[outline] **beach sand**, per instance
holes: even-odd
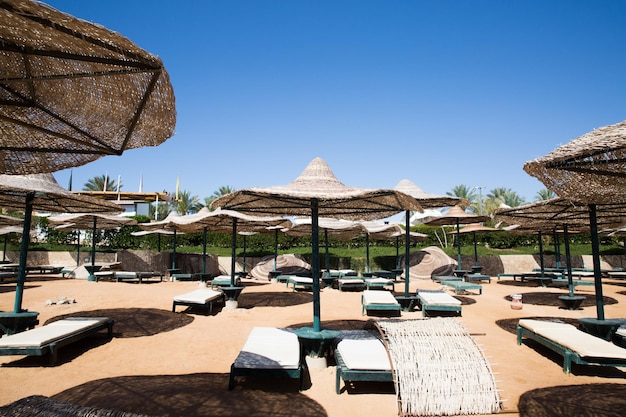
[[[68,315],[108,316],[115,320],[113,340],[94,337],[60,349],[58,365],[50,367],[45,357],[0,356],[0,406],[30,395],[42,395],[78,404],[157,416],[397,416],[396,399],[392,383],[361,383],[339,395],[335,394],[335,368],[310,369],[304,391],[299,392],[293,380],[262,378],[238,378],[234,391],[227,391],[229,368],[254,326],[295,327],[312,325],[312,296],[310,291],[293,291],[281,283],[247,280],[237,309],[220,309],[212,315],[196,312],[185,312],[185,307],[178,307],[177,313],[171,313],[172,297],[198,288],[198,282],[115,283],[32,276],[28,280],[24,294],[23,308],[39,312],[40,325],[51,319]],[[626,373],[618,368],[574,365],[572,374],[563,374],[561,357],[534,346],[518,346],[513,329],[518,319],[524,317],[556,317],[572,319],[596,316],[592,286],[577,286],[577,293],[588,296],[583,308],[575,311],[560,308],[556,296],[567,293],[565,289],[515,284],[510,278],[483,284],[483,295],[463,294],[457,297],[464,302],[461,321],[483,348],[495,374],[503,405],[502,413],[517,415],[520,395],[538,388],[555,387],[546,400],[538,393],[535,397],[540,404],[577,401],[581,408],[593,403],[614,404],[610,409],[624,416],[624,408],[614,391],[622,398]],[[362,328],[370,317],[361,315],[360,291],[343,292],[328,288],[321,290],[322,326],[339,329]],[[609,303],[605,308],[607,318],[626,317],[626,282],[606,281],[603,292]],[[0,310],[12,311],[15,284],[0,284]],[[440,285],[429,280],[414,280],[409,289],[436,289]],[[506,297],[516,293],[523,294],[523,309],[514,311]],[[46,305],[46,301],[72,297],[76,303]],[[421,318],[421,312],[402,312],[402,318]],[[569,387],[583,384],[591,391],[585,396],[576,394],[581,387]],[[404,282],[397,282],[395,293],[404,292]]]

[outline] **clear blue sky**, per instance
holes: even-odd
[[[369,188],[393,188],[401,179],[409,179],[429,193],[444,194],[456,185],[483,186],[483,194],[496,187],[511,188],[530,202],[544,185],[523,171],[523,164],[595,128],[626,120],[626,1],[597,1],[363,0],[208,0],[204,1],[112,0],[103,1],[49,0],[51,6],[123,34],[148,51],[161,57],[170,75],[176,96],[177,118],[176,135],[158,147],[128,151],[120,157],[106,157],[73,170],[73,189],[80,189],[89,178],[106,174],[115,179],[121,176],[125,191],[137,191],[141,175],[145,191],[173,191],[180,176],[180,188],[204,199],[223,185],[237,189],[287,184],[297,177],[314,157],[322,157],[345,185]],[[54,174],[61,185],[67,187],[70,169]]]

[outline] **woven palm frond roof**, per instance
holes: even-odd
[[[99,25],[82,20],[54,9],[40,2],[21,0],[0,0],[0,106],[0,173],[23,174],[54,171],[84,164],[105,155],[119,155],[126,149],[158,145],[173,135],[176,118],[174,92],[161,59],[143,50],[128,39]]]
[[[590,213],[588,205],[574,202],[558,197],[549,200],[545,200],[521,206],[495,210],[494,214],[496,219],[510,225],[519,224],[527,229],[548,230],[565,224],[585,230],[590,229]],[[597,225],[605,227],[619,225],[626,222],[626,204],[622,203],[597,205]]]
[[[371,220],[390,217],[405,210],[422,211],[421,205],[412,197],[399,191],[383,189],[368,189],[346,186],[337,179],[325,161],[320,158],[314,158],[297,179],[286,185],[263,188],[252,188],[236,191],[216,199],[210,207],[220,207],[252,214],[310,216],[312,202],[316,202],[318,206],[318,213],[320,217],[341,218],[351,220]]]
[[[426,192],[421,188],[408,179],[402,179],[393,189],[400,191],[413,197],[418,200],[421,206],[426,209],[431,208],[452,207],[450,206],[460,205],[465,207],[469,206],[469,202],[462,198],[444,195],[431,194]]]
[[[549,189],[555,192],[558,196],[585,203],[614,203],[618,201],[626,201],[626,120],[616,124],[602,127],[594,130],[558,148],[544,156],[528,162],[524,166],[525,171],[538,179]]]
[[[122,211],[121,207],[115,203],[91,197],[76,195],[63,189],[56,181],[51,174],[12,175],[0,174],[0,208],[24,211],[27,195],[33,195],[33,210],[50,213],[81,212],[93,212],[114,214]]]

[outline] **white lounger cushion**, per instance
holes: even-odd
[[[85,319],[64,319],[33,329],[10,335],[6,335],[0,338],[0,348],[5,347],[40,347],[62,338],[97,325],[107,320],[106,318]]]
[[[570,324],[527,319],[519,319],[519,325],[541,336],[569,349],[584,358],[595,358],[626,359],[626,349],[620,347],[610,342],[582,331]]]
[[[235,367],[242,368],[265,369],[298,369],[300,361],[300,345],[296,334],[290,331],[283,329],[268,327],[254,327],[234,363]]]
[[[379,277],[375,277],[377,278],[366,278],[365,281],[369,283],[380,284],[393,284],[394,282],[393,280],[385,278]]]
[[[459,300],[444,292],[438,292],[418,291],[418,295],[422,298],[422,300],[428,304],[436,305],[449,306],[457,306],[463,304]]]
[[[359,278],[340,278],[342,279],[338,279],[338,282],[342,284],[342,285],[349,284],[364,284],[364,280]]]
[[[292,283],[293,282],[304,284],[311,284],[313,283],[313,279],[308,277],[293,276],[289,276],[288,280],[289,279]]]
[[[183,294],[174,297],[174,301],[179,302],[190,303],[205,304],[209,302],[222,296],[222,292],[206,288],[202,288]]]
[[[365,290],[363,293],[363,304],[367,305],[376,304],[398,304],[398,302],[392,294],[388,291]]]
[[[355,370],[391,370],[388,354],[382,342],[378,339],[366,339],[360,340],[344,339],[338,343],[337,348],[347,368]]]

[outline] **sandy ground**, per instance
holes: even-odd
[[[98,336],[61,349],[58,365],[49,366],[45,357],[0,356],[0,406],[30,395],[42,395],[79,404],[158,416],[349,416],[395,416],[397,412],[393,383],[360,383],[338,396],[335,392],[335,368],[311,369],[304,391],[299,392],[293,380],[239,379],[233,392],[227,390],[229,369],[253,326],[292,327],[310,325],[312,318],[311,292],[293,291],[278,283],[247,281],[237,309],[222,309],[210,316],[179,307],[177,313],[171,313],[172,297],[199,287],[197,282],[122,283],[30,277],[24,295],[23,307],[40,313],[40,324],[63,315],[105,315],[115,319],[114,338],[109,342]],[[566,289],[514,284],[509,278],[500,282],[494,279],[490,284],[484,282],[482,295],[462,294],[463,313],[460,319],[484,349],[495,374],[503,403],[502,413],[517,415],[519,396],[532,389],[557,386],[557,395],[562,396],[571,385],[606,384],[623,389],[626,373],[613,367],[577,366],[569,376],[562,372],[562,359],[532,345],[517,346],[515,334],[495,322],[503,320],[510,326],[522,317],[558,317],[572,319],[596,316],[593,302],[574,312],[560,308],[556,297]],[[362,328],[370,317],[361,316],[360,292],[343,292],[326,287],[321,293],[322,322],[326,328]],[[607,318],[626,317],[626,282],[607,281],[604,286],[605,296],[614,302],[605,307]],[[14,284],[0,284],[0,310],[11,312],[14,298]],[[507,295],[523,293],[523,310],[511,310]],[[428,280],[418,280],[410,285],[411,290],[439,288],[437,284]],[[46,305],[46,300],[67,297],[77,300],[74,304]],[[580,286],[576,291],[593,301],[593,286]],[[402,312],[402,317],[408,319],[421,317],[421,312]],[[397,282],[395,292],[404,292],[404,282]],[[604,390],[604,401],[612,401],[611,397]]]

